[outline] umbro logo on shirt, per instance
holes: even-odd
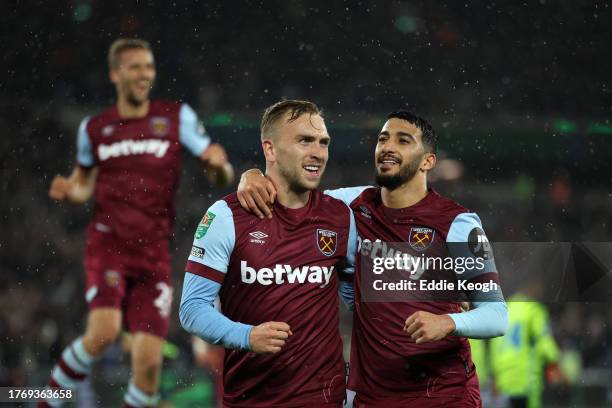
[[[372,217],[372,214],[370,210],[364,205],[360,205],[362,206],[359,206],[360,213],[365,217],[369,219],[373,218]]]
[[[254,243],[263,244],[267,242],[263,239],[268,237],[268,235],[263,232],[259,231],[255,231],[248,234],[252,237],[250,241],[252,243]]]

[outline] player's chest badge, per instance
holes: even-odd
[[[322,229],[317,229],[316,234],[317,245],[322,254],[329,257],[333,255],[336,251],[337,245],[337,233],[333,231]]]
[[[101,132],[103,136],[107,137],[112,135],[115,129],[116,128],[112,125],[107,125],[103,127]]]
[[[426,249],[430,246],[433,241],[435,235],[435,231],[433,229],[424,227],[411,227],[409,234],[409,244],[414,250],[418,251],[422,251]]]
[[[167,135],[169,131],[170,127],[169,119],[165,117],[160,117],[152,117],[150,121],[150,127],[153,134],[158,137],[163,137]]]
[[[113,287],[114,287],[118,286],[120,279],[120,275],[118,271],[112,270],[109,270],[105,271],[104,276],[106,282],[108,286]]]

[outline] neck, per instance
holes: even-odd
[[[126,98],[120,95],[117,102],[117,107],[120,118],[138,118],[145,117],[148,113],[150,104],[150,100],[147,99],[145,102],[137,106],[134,105],[128,102]]]
[[[393,190],[383,187],[381,190],[382,201],[385,206],[389,208],[396,208],[396,209],[409,207],[421,201],[428,194],[427,190],[426,173],[417,173],[413,178],[399,187]]]
[[[274,184],[277,190],[277,196],[276,200],[285,207],[292,209],[297,209],[306,206],[310,197],[310,191],[307,191],[300,193],[291,190],[289,184],[285,178],[281,176],[275,171],[267,169],[266,174]]]

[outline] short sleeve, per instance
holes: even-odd
[[[225,201],[219,200],[210,207],[202,219],[197,228],[195,234],[192,249],[185,270],[194,274],[199,275],[219,283],[223,282],[235,244],[235,233],[233,215],[230,209]]]
[[[325,190],[324,193],[325,194],[344,202],[344,203],[350,207],[351,203],[366,189],[371,186],[358,186],[356,187],[349,187],[330,190]]]
[[[450,255],[455,258],[463,257],[464,258],[482,258],[484,266],[481,270],[488,272],[496,272],[496,268],[493,256],[492,248],[482,226],[480,219],[477,214],[465,212],[456,216],[452,223],[447,236],[447,243]],[[466,273],[463,277],[467,279],[473,278],[472,274],[479,269],[473,269],[471,273]]]
[[[89,117],[87,117],[81,121],[78,129],[77,140],[77,162],[80,166],[85,167],[92,167],[94,163],[93,149],[90,137],[87,131],[87,126],[89,122]]]
[[[448,249],[449,255],[455,259],[455,272],[463,279],[467,281],[493,281],[498,284],[497,289],[488,291],[476,291],[467,294],[471,301],[503,301],[503,295],[499,287],[499,278],[494,259],[492,247],[482,227],[481,221],[477,214],[465,212],[456,216],[449,229],[446,242]]]
[[[181,145],[191,152],[195,157],[199,157],[206,149],[210,144],[210,138],[207,134],[203,126],[199,121],[197,115],[191,107],[186,104],[182,104],[179,114],[179,138]]]

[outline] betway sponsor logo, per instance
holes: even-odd
[[[129,139],[107,145],[101,143],[98,147],[98,156],[100,161],[104,161],[110,158],[133,155],[146,154],[152,154],[159,158],[164,156],[170,146],[170,141],[166,140],[153,139],[135,140]]]
[[[319,284],[322,289],[329,284],[334,267],[316,266],[311,266],[307,265],[293,268],[291,265],[286,265],[276,264],[274,268],[262,268],[258,270],[248,266],[247,261],[241,261],[241,281],[248,284],[258,283],[262,285],[280,284],[311,283]]]

